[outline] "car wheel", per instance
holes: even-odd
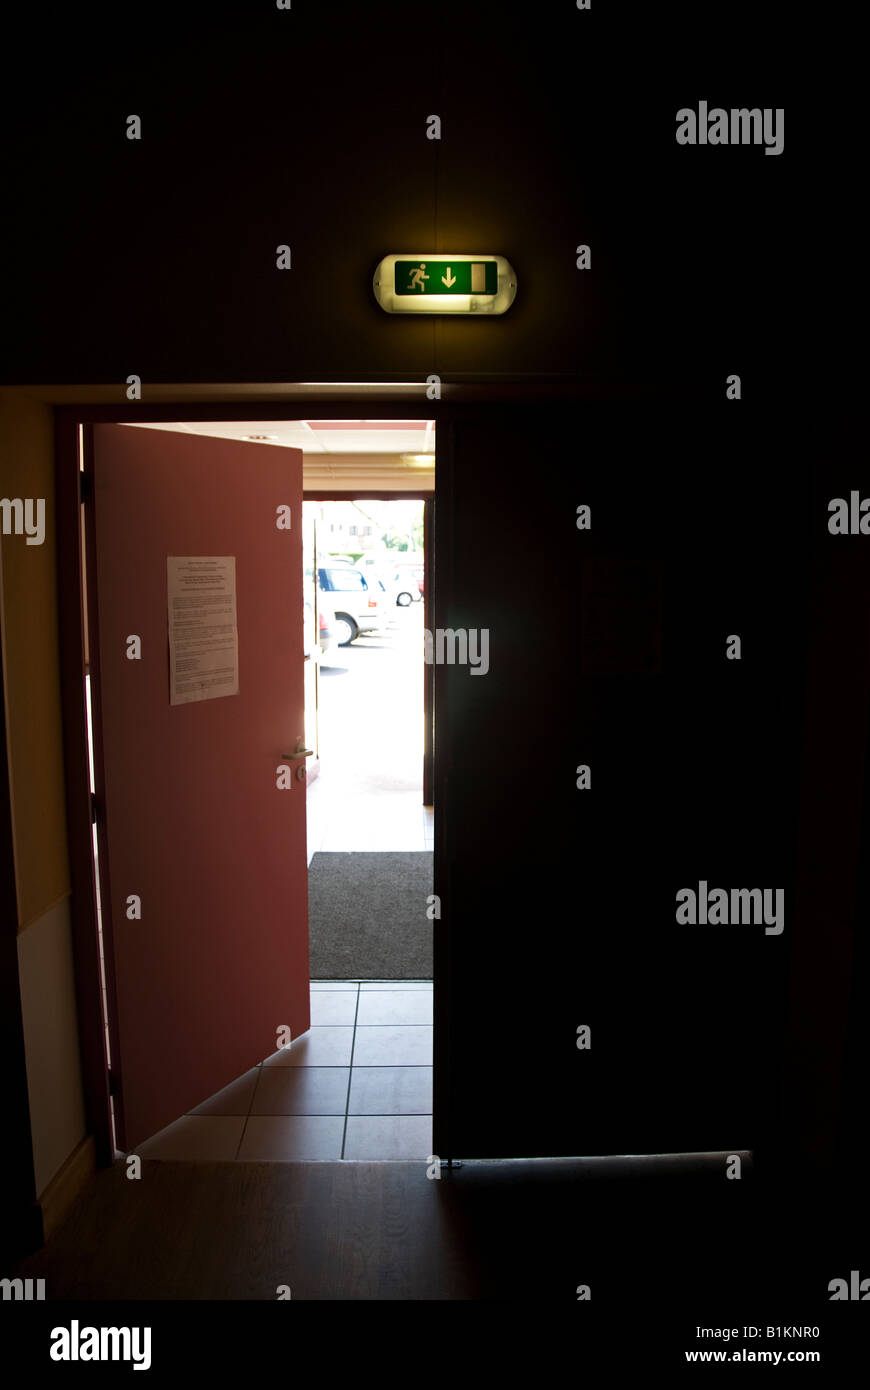
[[[356,624],[350,616],[345,614],[337,614],[336,619],[335,628],[339,646],[348,646],[354,641],[358,634],[359,629]]]
[[[402,592],[397,595],[396,602],[398,606],[408,606],[411,604],[412,600],[410,593],[406,592]]]

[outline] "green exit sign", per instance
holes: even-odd
[[[445,259],[431,261],[396,260],[394,269],[396,294],[417,296],[437,294],[444,295],[496,294],[498,287],[498,267],[495,259],[456,262]]]
[[[509,261],[501,255],[490,253],[405,251],[384,256],[375,269],[372,281],[374,295],[381,309],[390,314],[423,314],[484,316],[503,314],[512,305],[517,289],[517,275]]]

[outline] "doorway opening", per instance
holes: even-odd
[[[306,689],[306,741],[318,754],[308,781],[309,925],[312,981],[310,1046],[312,1058],[340,1047],[349,1067],[342,1158],[414,1158],[431,1139],[433,1000],[433,878],[434,810],[423,766],[427,755],[424,644],[426,593],[426,499],[356,496],[346,499],[309,498],[305,503],[306,544],[310,554],[305,573],[318,623],[318,656]]]
[[[317,562],[306,560],[305,580],[318,639],[306,643],[306,740],[316,755],[310,761],[307,800],[309,869],[316,855],[363,855],[355,864],[362,871],[377,853],[393,857],[384,861],[385,876],[402,872],[395,856],[431,853],[433,838],[433,808],[424,791],[425,730],[424,595],[424,499],[386,500],[356,498],[351,501],[305,501],[304,525]],[[395,918],[398,905],[383,901],[383,936],[373,935],[374,923],[343,931],[337,922],[331,926],[332,945],[318,941],[312,930],[312,980],[345,974],[362,978],[431,979],[431,952],[413,930],[406,941]]]
[[[309,873],[320,868],[331,946],[348,964],[311,965],[310,1025],[278,1049],[129,1150],[145,1157],[246,1159],[427,1159],[432,1149],[433,1010],[432,914],[434,704],[432,670],[424,663],[424,629],[432,627],[435,421],[129,421],[131,432],[158,430],[270,446],[286,444],[303,452],[302,575],[305,681],[304,734],[292,756],[310,755],[297,770],[304,777]],[[93,866],[99,939],[102,1016],[110,1094],[124,1087],[124,1048],[120,1048],[108,865],[99,828],[93,834]],[[90,791],[98,807],[105,754],[102,730],[91,728],[105,714],[104,691],[94,700],[86,616],[84,620]],[[107,572],[95,564],[95,534],[82,544],[83,611],[98,629],[96,595],[89,596],[85,556],[105,591]],[[379,938],[381,955],[355,956],[366,920]],[[329,435],[340,432],[341,450],[329,448]]]

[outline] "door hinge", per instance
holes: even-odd
[[[79,474],[79,493],[80,501],[83,502],[90,500],[93,495],[93,484],[92,475],[80,469]]]
[[[95,794],[91,792],[90,796],[91,820],[93,824],[97,824],[97,800]]]
[[[110,1067],[108,1070],[108,1087],[109,1095],[113,1097],[117,1095],[120,1087],[120,1078],[117,1072]]]

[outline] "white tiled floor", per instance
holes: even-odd
[[[432,1140],[432,983],[423,981],[336,981],[311,984],[312,1027],[289,1047],[274,1054],[137,1148],[136,1152],[147,1158],[193,1160],[336,1160],[340,1159],[429,1160]]]

